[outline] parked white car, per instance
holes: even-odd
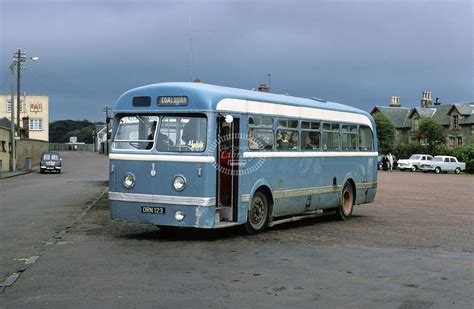
[[[463,162],[459,162],[456,157],[448,156],[435,156],[432,161],[421,164],[420,168],[421,168],[423,172],[433,171],[437,174],[444,172],[454,171],[454,173],[458,174],[466,168],[466,164]]]
[[[421,167],[421,165],[425,163],[430,162],[434,159],[431,155],[421,154],[414,154],[408,159],[401,159],[397,161],[398,167],[401,171],[408,170],[410,170],[414,172]]]

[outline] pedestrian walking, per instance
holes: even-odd
[[[394,160],[392,155],[390,152],[387,156],[387,159],[390,171],[394,170],[393,169]]]

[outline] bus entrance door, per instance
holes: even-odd
[[[217,173],[217,198],[216,219],[220,222],[232,222],[237,220],[238,186],[239,162],[239,119],[234,118],[231,123],[227,123],[223,117],[217,117],[217,152],[218,156]]]

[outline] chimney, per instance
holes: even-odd
[[[432,104],[431,93],[430,91],[426,91],[422,93],[422,97],[420,106],[423,108],[427,108],[431,107]]]
[[[269,88],[266,84],[262,84],[258,87],[258,91],[263,92],[269,92]]]
[[[22,137],[27,138],[29,138],[29,117],[22,117],[22,122],[23,132]]]
[[[392,96],[391,98],[391,102],[389,106],[390,107],[401,107],[399,97],[397,96]]]
[[[441,101],[440,103],[439,98],[436,98],[435,101],[434,105],[437,106],[441,105]]]

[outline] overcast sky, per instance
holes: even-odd
[[[45,94],[50,96],[50,120],[77,119],[102,120],[104,105],[114,105],[117,98],[128,89],[147,84],[170,81],[189,81],[197,78],[206,83],[249,89],[268,82],[267,74],[271,73],[272,92],[304,97],[314,96],[354,106],[369,111],[376,105],[389,105],[391,95],[399,95],[402,106],[418,106],[422,91],[429,90],[443,102],[461,102],[473,100],[473,3],[469,0],[430,1],[426,0],[326,0],[229,1],[223,0],[191,1],[55,0],[0,0],[0,93],[9,93],[9,66],[14,51],[21,47],[29,56],[40,56],[40,63],[28,63],[26,71],[22,71],[22,90],[29,94]]]

